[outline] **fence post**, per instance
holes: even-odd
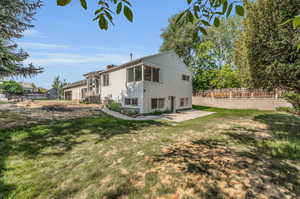
[[[232,91],[230,91],[229,95],[230,101],[232,98]]]

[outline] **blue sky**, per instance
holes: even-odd
[[[55,76],[60,76],[70,82],[83,79],[83,74],[89,72],[102,69],[108,64],[119,64],[130,60],[130,53],[132,52],[134,58],[157,53],[163,40],[160,38],[161,30],[168,25],[168,19],[173,15],[185,9],[187,5],[185,0],[132,0],[134,15],[134,23],[129,23],[122,14],[115,18],[115,26],[111,26],[107,32],[99,29],[96,22],[92,21],[94,11],[95,11],[96,0],[88,0],[89,6],[87,11],[82,9],[79,4],[79,0],[75,0],[69,5],[65,7],[60,7],[56,6],[56,0],[44,0],[44,5],[38,12],[33,23],[35,27],[25,32],[23,38],[18,40],[17,43],[30,54],[30,58],[25,62],[31,62],[36,65],[44,67],[44,73],[29,79],[18,78],[17,81],[24,81],[33,82],[38,86],[46,88],[51,88],[51,84]]]

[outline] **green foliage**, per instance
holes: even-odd
[[[241,87],[241,83],[237,72],[229,65],[225,65],[219,69],[206,70],[200,69],[194,77],[193,82],[193,88],[195,91],[212,89],[231,88],[237,88]]]
[[[176,22],[181,25],[191,23],[195,25],[193,36],[194,39],[197,39],[199,33],[207,34],[206,27],[210,26],[210,23],[213,19],[213,23],[217,28],[220,24],[219,16],[224,16],[229,17],[231,14],[233,8],[235,7],[236,13],[240,16],[244,16],[244,11],[243,2],[240,0],[235,1],[229,0],[212,0],[208,1],[200,0],[187,0],[188,8],[178,15]],[[95,12],[96,17],[93,19],[98,21],[100,29],[107,30],[108,28],[108,22],[112,22],[110,23],[113,24],[113,15],[115,14],[119,15],[123,10],[124,15],[128,21],[133,22],[133,13],[131,9],[131,4],[129,0],[98,0],[98,4],[99,8]],[[69,4],[72,0],[57,0],[57,5],[61,6],[65,6]],[[80,0],[81,6],[85,9],[87,9],[87,5],[86,0]]]
[[[125,17],[128,21],[133,22],[133,13],[131,9],[131,4],[129,1],[125,0],[98,0],[98,4],[99,8],[96,9],[95,14],[95,18],[92,20],[96,21],[97,19],[100,29],[105,30],[109,29],[109,21],[113,26],[114,24],[113,19],[113,15],[117,14],[118,15],[122,12],[122,8]],[[57,0],[57,5],[60,6],[65,6],[72,2],[72,0]],[[81,6],[85,9],[89,8],[88,7],[86,0],[80,0],[80,2]]]
[[[39,93],[47,93],[47,89],[39,87],[38,90]]]
[[[197,53],[194,64],[192,65],[193,75],[193,88],[195,91],[211,89],[224,88],[236,88],[241,87],[241,83],[238,76],[238,72],[234,69],[233,65],[228,64],[222,65],[224,62],[220,56],[218,56],[219,50],[215,50],[215,44],[211,41],[207,41],[202,43],[198,46]]]
[[[224,65],[223,67],[218,70],[213,71],[214,77],[211,81],[211,87],[214,88],[220,89],[221,88],[238,88],[241,86],[237,71],[233,70],[233,68],[229,65]]]
[[[291,23],[281,24],[285,21],[298,15],[300,11],[300,1],[290,0],[280,1],[282,0],[259,0],[255,2],[247,4],[247,15],[244,22],[245,26],[244,32],[240,36],[236,49],[236,64],[239,68],[241,72],[250,74],[250,78],[246,79],[253,87],[260,87],[272,89],[275,88],[282,88],[300,94],[300,56],[296,49],[299,42],[300,36],[299,28],[295,30]]]
[[[226,19],[222,19],[219,27],[214,27],[212,26],[207,29],[208,34],[202,37],[204,41],[209,41],[214,43],[214,48],[212,48],[213,53],[219,66],[221,66],[225,64],[229,64],[233,66],[235,65],[234,62],[234,49],[235,43],[237,40],[237,35],[243,30],[242,19],[242,18],[238,16],[234,16]]]
[[[23,94],[24,92],[24,91],[21,85],[15,81],[11,80],[7,81],[3,81],[1,85],[0,83],[0,88],[4,93],[13,94]]]
[[[195,91],[216,88],[226,88],[241,87],[241,83],[233,60],[234,54],[234,46],[236,39],[236,35],[241,32],[242,28],[241,22],[241,18],[237,17],[231,17],[227,19],[222,19],[218,27],[211,27],[207,29],[208,34],[201,37],[200,39],[194,40],[193,35],[195,28],[194,24],[188,23],[180,25],[176,22],[179,15],[175,15],[169,20],[170,24],[163,32],[161,36],[163,39],[163,43],[161,47],[161,51],[173,50],[178,54],[193,72],[193,87]]]
[[[200,41],[197,41],[193,40],[193,34],[195,30],[195,26],[191,23],[188,23],[181,25],[176,22],[179,17],[179,15],[175,15],[169,19],[169,24],[167,28],[162,30],[162,32],[161,36],[163,40],[163,42],[161,46],[160,51],[167,51],[172,50],[178,54],[183,60],[185,64],[190,65],[193,59],[193,55],[196,49],[199,42]]]
[[[30,24],[32,20],[36,10],[38,8],[42,5],[40,0],[33,1],[25,0],[2,0],[0,3],[0,36],[1,34],[0,43],[0,78],[12,76],[29,76],[37,74],[43,72],[42,68],[36,67],[32,64],[25,66],[22,62],[27,59],[29,55],[24,51],[22,49],[18,49],[16,44],[12,43],[15,38],[21,38],[24,31],[34,26]]]
[[[277,110],[276,111],[284,112],[291,113],[295,113],[295,112],[294,108],[288,107],[279,107],[275,109]]]
[[[64,86],[68,85],[67,84],[67,81],[65,80],[61,80],[59,76],[55,77],[52,84],[52,88],[55,88],[57,91],[57,93],[59,97],[59,99],[62,99],[64,94],[64,88],[63,90]]]
[[[284,96],[285,99],[290,103],[291,103],[296,113],[297,112],[299,115],[300,113],[300,95],[299,93],[291,92],[286,92]]]
[[[114,102],[116,101],[112,101],[106,105],[108,109],[109,109],[116,112],[121,112],[121,108],[122,108],[120,103]]]

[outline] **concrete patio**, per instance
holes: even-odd
[[[206,116],[214,113],[215,112],[210,112],[195,110],[190,110],[182,111],[175,113],[173,113],[158,115],[140,116],[135,118],[116,112],[112,111],[105,107],[101,110],[107,114],[120,119],[129,120],[137,120],[135,121],[142,120],[165,120],[173,122],[180,122]]]

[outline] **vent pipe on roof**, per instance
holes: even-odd
[[[107,65],[106,68],[107,70],[112,68],[116,66],[112,64],[111,65]]]

